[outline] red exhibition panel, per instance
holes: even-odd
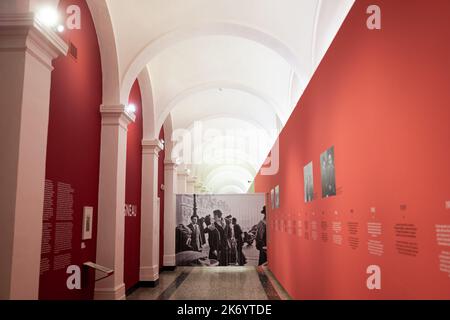
[[[355,4],[279,138],[280,169],[277,175],[256,177],[256,192],[270,193],[275,186],[280,186],[280,209],[269,210],[269,262],[271,270],[295,299],[450,299],[450,209],[450,151],[448,147],[450,111],[450,22],[448,18],[450,2],[446,0],[426,1],[377,1],[382,13],[382,30],[368,30],[366,9],[373,1],[360,0]],[[333,145],[335,154],[336,196],[322,199],[320,155]],[[306,204],[304,200],[303,167],[313,161],[314,200]],[[370,290],[367,285],[369,266],[381,267],[381,289]]]

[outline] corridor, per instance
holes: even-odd
[[[155,288],[139,288],[127,296],[127,300],[290,300],[290,297],[266,267],[220,267],[216,268],[180,267],[174,271],[161,273],[159,285]]]
[[[144,300],[148,311],[153,303],[161,308],[184,300],[205,300],[212,305],[221,300],[263,301],[265,305],[293,304],[284,300],[308,301],[313,300],[450,300],[450,0],[245,0],[0,0],[0,289],[0,300],[84,301]]]

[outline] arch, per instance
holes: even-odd
[[[212,190],[214,192],[225,185],[234,185],[238,187],[242,190],[247,190],[249,189],[249,185],[245,183],[240,179],[236,177],[230,176],[227,172],[223,172],[221,173],[216,175],[207,185],[205,183],[205,186]]]
[[[152,88],[150,75],[146,67],[138,76],[138,81],[140,86],[142,101],[143,127],[143,140],[154,140],[158,139],[160,130],[155,130],[157,129],[155,125],[156,113],[153,97],[153,92]]]
[[[210,173],[217,169],[217,168],[227,166],[235,166],[237,165],[218,164],[212,165],[214,164],[209,164],[211,165],[202,166],[201,170],[193,170],[194,174],[201,179],[206,178],[210,175]],[[257,175],[258,169],[248,162],[244,162],[238,166],[250,173],[253,177]]]
[[[173,144],[172,138],[168,139],[166,138],[168,137],[172,137],[173,129],[173,122],[171,114],[169,114],[166,119],[163,125],[164,127],[165,142],[164,143],[165,153],[165,157],[164,161],[173,161],[172,157],[172,153],[174,146],[174,142]]]
[[[246,193],[246,191],[239,188],[238,186],[234,185],[227,185],[223,187],[219,189],[218,188],[217,194],[242,194]]]
[[[131,90],[132,86],[142,69],[134,75],[128,92],[124,99],[121,99],[120,92],[121,85],[120,78],[118,55],[112,20],[106,1],[92,0],[86,0],[92,16],[97,34],[99,44],[103,77],[103,105],[116,105],[121,103],[125,105],[128,103],[129,94]]]
[[[279,105],[269,97],[263,93],[251,87],[238,83],[227,81],[212,81],[210,82],[204,83],[187,89],[176,96],[170,101],[164,105],[161,113],[157,119],[156,128],[160,127],[164,122],[167,116],[176,106],[180,102],[190,96],[201,92],[210,90],[216,88],[222,88],[231,89],[243,92],[251,95],[256,97],[261,100],[272,108],[278,120],[284,123],[288,120],[288,116]]]
[[[269,131],[269,129],[264,127],[261,123],[253,118],[249,117],[236,117],[235,115],[231,114],[224,113],[220,113],[220,114],[213,115],[200,118],[193,121],[185,128],[182,129],[186,129],[189,131],[193,129],[195,125],[196,122],[206,122],[212,120],[223,119],[236,120],[245,122],[253,126],[262,132],[266,133],[269,138],[274,133]],[[179,128],[175,128],[175,130],[177,129]]]
[[[178,42],[199,36],[224,35],[239,37],[256,42],[274,51],[286,61],[295,71],[302,80],[307,83],[310,72],[307,64],[298,60],[292,49],[275,37],[267,33],[252,27],[234,22],[228,21],[214,22],[209,22],[181,26],[174,30],[168,32],[153,40],[140,52],[126,69],[122,79],[121,94],[122,101],[126,101],[128,95],[132,87],[134,80],[144,68],[156,55]]]
[[[233,172],[241,174],[241,176],[246,178],[248,182],[254,179],[254,174],[245,168],[241,166],[225,165],[221,166],[218,166],[208,174],[204,180],[204,184],[207,185],[215,178],[215,176],[224,172]]]
[[[247,153],[241,150],[228,148],[220,148],[220,155],[215,154],[208,158],[211,164],[215,165],[222,164],[236,164],[247,163],[256,169],[263,163],[262,159],[260,164],[258,159],[251,159],[255,157],[255,156]],[[218,136],[214,142],[216,143],[224,140],[228,138],[223,136]],[[231,153],[233,162],[230,163],[230,159],[225,156],[226,154],[230,155]],[[210,143],[207,143],[203,148],[209,149],[210,145],[215,146]],[[194,166],[204,163],[193,163]],[[202,159],[205,158],[205,154],[202,154]]]

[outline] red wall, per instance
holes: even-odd
[[[61,16],[68,5],[75,4],[81,7],[82,30],[66,30],[62,36],[65,40],[73,42],[78,49],[78,60],[68,57],[60,57],[54,61],[54,69],[52,76],[50,110],[47,153],[46,178],[55,182],[62,182],[70,184],[74,190],[74,210],[73,233],[71,256],[71,264],[80,265],[87,261],[95,261],[96,253],[96,224],[98,197],[99,162],[100,144],[100,133],[101,127],[99,108],[102,101],[102,77],[100,56],[95,28],[88,8],[84,0],[64,0],[60,2]],[[93,277],[88,277],[86,286],[80,291],[69,291],[66,286],[67,275],[65,270],[54,271],[52,269],[42,275],[40,279],[40,299],[88,299],[93,297],[93,290],[94,286]],[[81,248],[82,213],[84,206],[94,206],[93,239],[85,241],[86,249]],[[55,235],[54,230],[51,236],[54,242]]]
[[[446,0],[424,1],[363,1],[357,1],[283,131],[280,137],[281,168],[276,176],[257,176],[256,192],[268,192],[278,184],[281,190],[281,209],[269,212],[269,264],[272,271],[292,296],[297,299],[359,299],[428,298],[450,299],[450,274],[440,271],[438,256],[449,248],[437,245],[435,224],[450,224],[450,211],[445,209],[445,202],[450,200],[450,150],[449,145],[450,121],[450,2]],[[320,154],[331,146],[335,146],[335,161],[338,196],[321,200]],[[417,257],[397,253],[395,225],[400,223],[414,224],[417,228],[417,238],[407,240],[418,243]],[[385,254],[378,256],[369,254],[367,243],[369,239],[367,222],[382,222],[382,239]],[[303,169],[310,161],[314,161],[314,187],[318,198],[308,205],[303,202]],[[366,8],[376,2],[382,9],[382,31],[369,31],[366,26]],[[369,291],[366,285],[366,270],[369,265],[381,266],[382,290]],[[286,226],[297,221],[309,222],[309,231],[302,230],[301,236],[285,227],[284,231],[274,230],[274,222],[283,220]],[[357,249],[350,249],[348,222],[358,222],[359,233],[355,236],[361,241]],[[342,221],[343,233],[342,245],[333,244],[332,222]],[[315,220],[318,224],[318,240],[312,240],[311,224]],[[322,241],[322,221],[328,224],[328,242]],[[371,214],[372,207],[376,208],[376,214]],[[307,232],[310,240],[304,239]]]
[[[125,204],[136,206],[136,216],[125,216],[125,223],[124,281],[127,289],[129,289],[139,282],[140,254],[140,248],[141,216],[140,212],[141,208],[141,185],[142,163],[142,141],[143,133],[142,110],[142,103],[140,89],[138,82],[136,81],[133,86],[130,94],[129,103],[136,106],[136,121],[128,126],[127,141],[126,187],[126,195]]]
[[[160,270],[163,266],[164,246],[164,190],[161,189],[161,185],[164,185],[164,168],[165,152],[164,150],[159,153],[158,172],[158,196],[160,200],[160,256],[159,260],[160,266]],[[165,140],[164,128],[162,128],[160,132],[159,139]]]

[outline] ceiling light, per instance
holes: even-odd
[[[50,7],[45,7],[41,9],[40,9],[37,14],[36,16],[38,20],[39,20],[45,25],[49,27],[54,27],[58,24],[59,20],[59,18],[58,14],[56,10]]]

